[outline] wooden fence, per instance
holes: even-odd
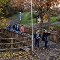
[[[30,27],[30,29],[28,28],[25,29],[26,34],[23,35],[19,33],[21,32],[15,32],[4,29],[1,29],[1,32],[5,34],[7,36],[11,37],[12,38],[16,38],[18,40],[23,40],[24,38],[23,37],[29,38],[29,36],[31,37],[31,33],[32,31]],[[50,40],[57,41],[57,34],[58,36],[57,31],[52,31],[48,30],[51,32],[50,39]],[[40,30],[41,36],[43,34],[43,30]],[[37,29],[34,29],[34,33],[35,33]],[[30,35],[28,35],[29,33]]]
[[[58,33],[57,31],[48,30],[51,32],[50,39],[50,40],[57,41],[57,37]],[[32,34],[31,31],[32,33],[32,29],[27,27],[25,28],[25,32],[30,33],[28,34]],[[44,31],[43,30],[34,28],[33,30],[35,31],[33,31],[34,33],[38,30],[40,30],[40,34],[42,35]]]
[[[26,45],[27,46],[29,47],[29,43],[26,43],[31,41],[28,41],[24,40],[18,41],[14,38],[0,38],[0,41],[3,40],[10,41],[7,43],[2,43],[0,42],[0,51],[10,50],[21,49],[19,48],[23,49]],[[24,39],[26,39],[25,36]]]
[[[25,29],[26,34],[22,34],[19,32],[15,32],[7,30],[2,28],[1,30],[1,34],[2,33],[10,38],[0,38],[0,40],[4,40],[2,39],[6,40],[5,39],[11,42],[9,43],[3,43],[5,44],[1,43],[0,44],[1,45],[10,45],[10,48],[8,49],[17,49],[22,46],[31,46],[32,44],[31,35],[30,36],[31,33],[31,29],[27,29],[29,28]],[[57,32],[55,31],[51,31],[50,40],[57,41]],[[43,32],[41,29],[40,31],[41,35]],[[36,32],[36,29],[34,29],[34,32]],[[16,46],[17,46],[17,48],[13,47]],[[28,34],[29,32],[30,34]],[[4,49],[3,48],[3,50],[4,50]]]

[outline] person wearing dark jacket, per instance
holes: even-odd
[[[36,46],[39,47],[39,41],[41,37],[41,34],[39,33],[39,29],[34,35],[35,43],[35,48]]]
[[[45,43],[45,48],[47,48],[48,40],[48,36],[50,35],[50,31],[49,33],[46,29],[43,34],[42,39]]]
[[[11,25],[9,25],[5,28],[8,30],[10,30],[11,29]]]

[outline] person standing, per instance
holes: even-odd
[[[36,30],[38,31],[34,34],[35,44],[35,48],[36,46],[39,47],[39,41],[41,37],[41,35],[39,30]]]
[[[48,36],[50,35],[50,31],[49,33],[46,29],[43,34],[42,39],[45,43],[45,49],[47,48],[48,40]]]

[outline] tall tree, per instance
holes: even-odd
[[[1,16],[5,13],[3,11],[5,7],[3,7],[7,4],[8,0],[0,0],[0,16]]]
[[[41,22],[39,27],[43,28],[42,27],[43,21],[43,17],[44,13],[47,13],[48,17],[48,25],[50,25],[50,7],[54,5],[55,2],[56,4],[57,0],[34,0],[35,9],[38,11],[41,18]]]
[[[22,0],[10,0],[10,4],[9,2],[10,7],[11,7],[20,11],[24,10],[23,9],[23,5],[24,1]]]

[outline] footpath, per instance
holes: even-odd
[[[57,44],[57,43],[49,41],[48,46],[48,48],[46,50],[44,47],[44,42],[42,41],[40,41],[40,47],[39,48],[35,47],[34,46],[34,51],[32,52],[33,51],[26,52],[22,50],[18,51],[12,51],[0,52],[0,60],[60,60],[60,43]]]
[[[54,42],[49,41],[48,46],[48,48],[46,50],[44,47],[44,42],[41,42],[40,44],[40,48],[36,48],[34,49],[38,56],[39,56],[39,60],[60,60],[60,44],[58,44]]]

